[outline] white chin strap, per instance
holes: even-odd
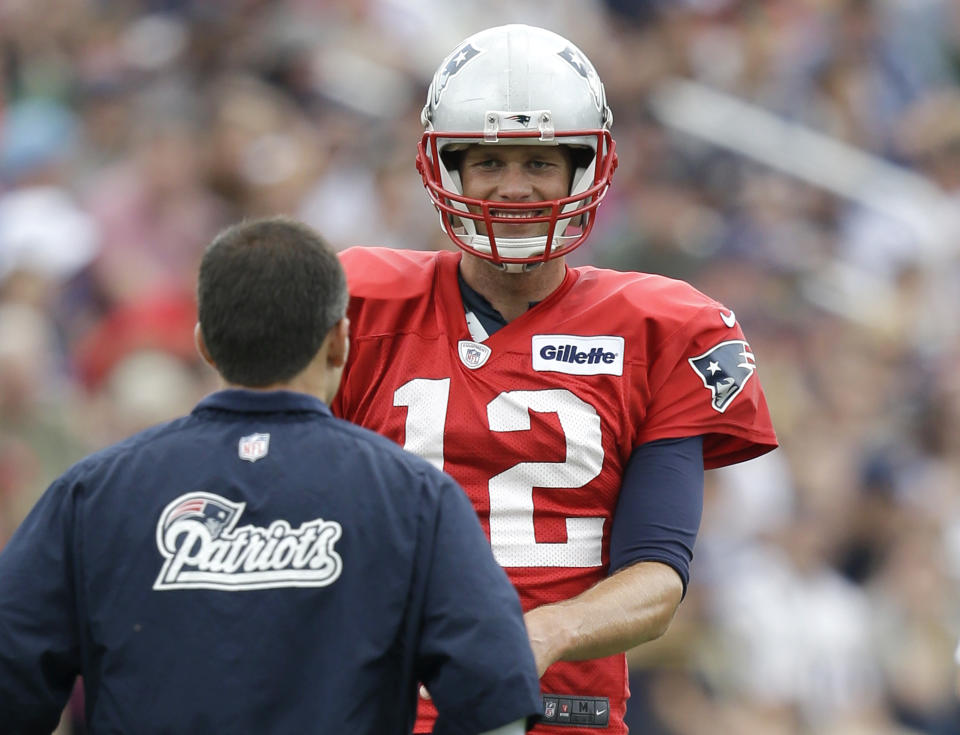
[[[497,250],[501,257],[510,258],[529,258],[541,255],[546,251],[547,241],[547,236],[539,236],[523,238],[496,238]],[[492,249],[489,237],[483,234],[476,234],[473,222],[468,220],[464,223],[469,224],[474,233],[462,236],[463,241],[468,245],[478,251],[487,254],[492,254]],[[562,250],[568,244],[573,242],[577,236],[554,235],[552,250]],[[558,222],[558,229],[560,229],[562,222]]]

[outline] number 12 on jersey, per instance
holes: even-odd
[[[600,474],[604,458],[601,436],[601,420],[595,408],[564,388],[501,392],[487,404],[487,428],[493,432],[530,431],[530,411],[557,414],[566,444],[566,459],[562,462],[521,461],[488,480],[490,512],[489,525],[491,546],[496,560],[504,567],[600,567],[604,517],[565,517],[567,541],[558,543],[535,541],[533,487],[554,489],[558,492],[583,487]],[[444,440],[451,379],[418,379],[405,383],[394,392],[394,406],[407,408],[404,448],[424,458],[440,469],[444,469]]]

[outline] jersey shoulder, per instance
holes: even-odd
[[[346,273],[350,297],[349,316],[351,324],[351,340],[388,336],[399,337],[409,332],[421,334],[434,333],[438,329],[437,306],[443,299],[455,297],[449,288],[440,288],[440,273],[446,271],[456,272],[457,254],[447,251],[415,251],[384,248],[352,248],[341,252],[341,258]]]
[[[454,253],[443,251],[400,250],[383,247],[353,247],[340,252],[340,259],[346,274],[350,293],[352,298],[372,298],[381,299],[385,297],[406,298],[422,293],[431,287],[440,262],[445,257],[457,257]]]
[[[594,309],[608,321],[610,315],[617,315],[626,327],[643,323],[647,325],[656,324],[662,330],[674,330],[696,323],[699,319],[712,317],[719,327],[722,323],[721,312],[729,312],[722,304],[685,281],[656,274],[618,271],[585,266],[577,269],[579,277],[571,295],[586,308]]]

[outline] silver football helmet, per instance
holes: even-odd
[[[593,226],[597,208],[607,192],[617,161],[611,133],[612,113],[606,102],[604,87],[590,61],[575,45],[557,34],[537,27],[515,24],[486,29],[467,38],[448,55],[434,75],[421,116],[425,131],[418,147],[417,166],[430,199],[438,211],[444,231],[459,248],[513,271],[571,252],[585,240]],[[455,153],[473,144],[571,146],[575,168],[568,197],[538,202],[500,202],[464,197]],[[543,237],[495,238],[493,224],[517,222],[504,214],[526,213],[530,223],[547,223]]]

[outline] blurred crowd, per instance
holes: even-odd
[[[688,280],[734,309],[754,349],[782,447],[764,458],[709,474],[704,515],[686,600],[666,637],[631,652],[631,728],[646,735],[899,735],[960,733],[955,652],[960,629],[960,248],[960,5],[950,0],[459,0],[0,0],[0,547],[52,479],[81,456],[138,429],[184,412],[217,384],[193,351],[194,273],[203,248],[220,228],[244,217],[286,212],[315,226],[338,247],[361,244],[433,249],[449,247],[413,168],[420,110],[433,69],[457,41],[478,29],[507,22],[539,24],[569,37],[594,61],[607,87],[621,163],[591,239],[570,258],[576,263],[655,272]],[[83,733],[80,705],[65,713],[63,732]]]

